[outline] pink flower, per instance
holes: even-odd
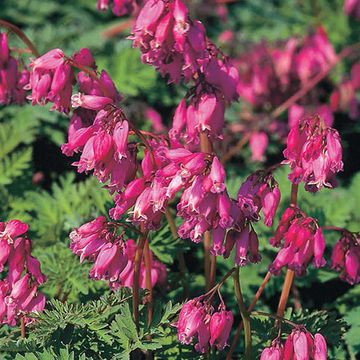
[[[76,229],[71,232],[69,236],[71,241],[70,248],[76,255],[80,256],[81,263],[86,258],[95,256],[102,247],[107,243],[106,239],[107,231],[107,225],[105,217],[101,216],[88,223],[87,223]]]
[[[145,111],[145,117],[151,121],[152,126],[156,133],[157,132],[161,132],[165,130],[165,128],[162,121],[161,115],[154,109],[150,107],[147,107]]]
[[[125,244],[125,253],[128,258],[128,262],[125,268],[121,273],[119,278],[119,282],[114,284],[114,288],[119,286],[132,287],[133,283],[134,265],[134,261],[136,249],[136,244],[134,240],[128,239]],[[156,259],[154,257],[152,252],[150,252],[151,272],[151,284],[153,288],[157,284],[161,286],[165,286],[167,276],[166,269],[165,265]],[[143,259],[140,266],[140,276],[139,283],[140,287],[144,289],[147,288],[146,281],[146,273],[145,264]]]
[[[112,289],[116,289],[122,286],[131,287],[133,282],[134,262],[136,247],[136,243],[130,239],[125,242],[122,236],[116,235],[116,224],[107,222],[104,217],[98,217],[92,221],[81,226],[71,232],[70,237],[72,241],[70,245],[71,250],[79,256],[81,263],[86,257],[90,261],[94,261],[94,264],[90,271],[89,276],[94,279],[99,280],[107,280],[109,285]],[[166,281],[166,267],[156,259],[150,253],[151,269],[151,282],[153,287],[157,284],[164,285]],[[139,284],[141,288],[146,288],[146,272],[143,258],[140,268],[140,279]]]
[[[227,342],[233,323],[233,315],[231,311],[222,310],[213,314],[212,314],[209,325],[210,329],[210,346],[216,346],[218,350],[223,350],[227,346]]]
[[[225,244],[224,258],[228,258],[232,249],[235,245],[236,251],[234,260],[236,265],[244,266],[249,261],[253,263],[257,263],[261,260],[261,256],[259,253],[258,245],[259,246],[258,238],[254,230],[249,230],[248,226],[246,226],[240,231],[235,230],[231,230],[227,232]]]
[[[252,154],[252,158],[251,156],[252,161],[264,161],[265,159],[264,154],[268,144],[268,138],[265,132],[253,132],[250,137],[249,143]]]
[[[39,69],[46,70],[50,70],[55,69],[64,63],[65,59],[65,55],[61,49],[54,49],[47,52],[47,53],[32,61],[31,66],[34,70]]]
[[[94,264],[89,273],[89,276],[97,280],[103,279],[104,280],[109,280],[110,282],[114,282],[118,280],[120,274],[125,267],[128,261],[127,257],[123,252],[121,244],[108,243],[102,246],[97,256]]]
[[[233,315],[231,311],[226,311],[225,305],[222,301],[218,309],[215,313],[213,307],[208,304],[204,298],[208,295],[204,295],[189,301],[184,304],[180,312],[178,321],[175,325],[177,328],[179,341],[183,344],[189,345],[194,339],[198,342],[195,345],[195,350],[202,353],[206,352],[210,346],[216,346],[218,350],[222,350],[227,346],[227,342],[233,323]]]
[[[276,341],[274,341],[271,346],[271,347],[264,348],[264,349],[261,354],[260,359],[261,360],[280,360],[284,359],[283,354],[284,350],[282,344]]]
[[[178,338],[181,343],[188,345],[192,342],[195,335],[200,339],[205,338],[207,341],[201,341],[201,343],[207,343],[209,339],[210,335],[208,326],[205,322],[206,312],[201,303],[195,299],[189,301],[183,305],[179,315],[179,319],[177,324],[178,334]],[[198,348],[200,352],[205,352],[206,348],[205,344],[203,349]]]
[[[339,133],[334,129],[327,127],[319,117],[310,117],[300,120],[297,126],[295,126],[290,130],[287,141],[287,147],[284,151],[284,155],[286,159],[284,162],[289,164],[292,171],[288,177],[293,183],[297,184],[302,180],[305,184],[305,189],[309,191],[318,191],[322,186],[333,187],[334,177],[337,172],[341,171],[343,167],[342,158],[342,150]]]
[[[265,195],[262,200],[262,210],[264,214],[264,224],[267,226],[272,226],[273,220],[274,217],[280,201],[281,194],[279,189],[276,185],[273,189],[266,194]]]
[[[360,255],[359,240],[357,235],[349,232],[344,232],[339,240],[335,245],[332,252],[331,259],[331,267],[337,271],[341,272],[340,278],[345,281],[351,284],[355,284],[360,282]]]
[[[344,5],[344,12],[348,15],[350,15],[356,17],[358,20],[360,17],[360,2],[357,0],[345,0]]]
[[[24,223],[19,220],[11,220],[6,223],[4,223],[0,222],[0,239],[7,241],[9,245],[10,244],[14,243],[15,239],[20,236],[25,234],[28,230],[28,224]]]
[[[309,359],[318,360],[326,360],[327,356],[327,347],[326,342],[323,336],[319,333],[316,333],[313,337],[306,329],[300,328],[295,328],[292,332],[287,338],[285,343],[283,357],[280,358],[287,359],[311,360]]]
[[[275,274],[279,273],[281,268],[285,266],[295,271],[297,275],[302,275],[306,272],[306,268],[313,258],[315,267],[321,267],[325,265],[325,261],[323,258],[325,247],[325,241],[321,230],[313,218],[308,217],[297,208],[288,208],[285,212],[281,221],[276,231],[274,238],[270,240],[270,244],[277,246],[281,245],[281,240],[285,239],[281,249],[268,270]]]
[[[72,107],[75,108],[81,107],[86,109],[95,110],[100,110],[112,102],[112,99],[107,97],[92,95],[86,95],[79,93],[75,94],[71,97]]]
[[[17,104],[21,104],[25,102],[25,95],[24,86],[28,83],[29,77],[29,73],[27,69],[22,67],[21,62],[20,62],[10,54],[10,51],[8,41],[8,37],[6,33],[0,33],[0,105],[15,103]]]
[[[238,193],[238,204],[246,217],[252,220],[258,220],[260,210],[262,210],[264,215],[264,223],[268,226],[272,226],[272,222],[279,204],[281,195],[276,181],[273,177],[271,173],[267,173],[263,171],[257,171],[249,176],[241,186]]]
[[[297,104],[295,104],[291,106],[288,111],[288,124],[290,129],[297,125],[299,122],[303,117],[305,113],[305,109],[304,107]]]
[[[84,66],[89,67],[96,69],[96,66],[94,58],[91,52],[88,48],[81,48],[78,52],[74,53],[73,57],[73,61],[77,64]]]
[[[39,260],[31,256],[31,240],[25,235],[28,230],[28,225],[18,220],[11,220],[6,223],[0,222],[0,271],[4,271],[4,265],[6,265],[7,274],[2,274],[2,280],[0,282],[0,323],[5,323],[11,326],[15,326],[18,319],[22,316],[34,311],[42,311],[45,305],[45,299],[42,294],[37,294],[37,286],[46,281],[46,276],[41,272]],[[31,319],[25,318],[27,323]]]
[[[124,16],[124,15],[133,13],[138,7],[138,1],[132,0],[111,0],[110,3],[112,10],[113,14],[117,16]],[[98,0],[97,3],[97,9],[100,11],[104,11],[108,10],[109,4],[109,0]]]
[[[169,76],[169,82],[179,82],[182,77],[187,82],[194,79],[194,75],[201,73],[205,77],[197,80],[199,86],[203,82],[212,86],[219,95],[219,100],[223,94],[227,100],[233,100],[238,97],[236,88],[238,76],[236,68],[231,65],[228,59],[218,59],[219,51],[213,44],[208,45],[204,27],[198,20],[191,21],[188,16],[188,9],[182,0],[172,0],[166,3],[155,0],[148,0],[140,11],[133,29],[133,34],[130,38],[133,42],[133,46],[139,48],[142,53],[142,61],[152,65],[164,76]],[[208,124],[200,124],[204,126],[212,126]],[[220,133],[219,128],[216,132]]]
[[[73,73],[70,64],[65,61],[65,56],[62,50],[58,49],[53,49],[42,56],[32,61],[30,65],[31,70],[29,84],[26,85],[26,90],[32,90],[32,94],[27,99],[31,100],[33,105],[38,104],[43,105],[50,101],[53,105],[52,110],[56,110],[67,113],[70,108],[70,101],[72,89]]]

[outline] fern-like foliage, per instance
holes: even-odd
[[[48,298],[56,298],[64,300],[66,299],[72,302],[78,302],[83,298],[91,293],[105,289],[105,282],[95,281],[91,280],[88,275],[90,268],[90,264],[86,263],[81,264],[77,256],[72,253],[68,246],[62,243],[58,243],[58,244],[37,250],[35,254],[41,262],[41,267],[43,272],[47,278],[46,286],[44,286],[42,290]]]
[[[147,320],[147,306],[140,306],[140,331],[136,328],[130,308],[131,304],[131,290],[125,289],[116,292],[104,295],[99,300],[87,302],[86,304],[75,304],[53,300],[48,305],[48,309],[35,316],[36,320],[28,330],[28,338],[24,340],[16,340],[16,333],[0,341],[0,351],[10,354],[20,353],[16,359],[43,360],[61,359],[65,356],[76,359],[130,359],[131,354],[143,351],[160,349],[164,347],[164,352],[173,339],[174,333],[170,325],[182,305],[178,304],[174,305],[170,302],[164,307],[160,302],[155,304],[153,321],[148,325]]]
[[[25,220],[31,220],[31,228],[44,243],[49,244],[53,243],[66,236],[70,230],[91,218],[107,212],[107,208],[110,204],[111,197],[106,190],[101,188],[96,179],[92,177],[82,182],[75,182],[75,175],[69,172],[59,179],[59,183],[54,183],[50,193],[46,191],[29,191],[25,193],[23,197],[12,199],[9,217],[17,218],[21,218]]]

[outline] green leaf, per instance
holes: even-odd
[[[16,177],[18,177],[23,174],[26,170],[30,168],[32,159],[32,148],[26,148],[23,150],[19,150],[10,154],[1,160],[0,161],[0,185],[7,185],[12,183]]]

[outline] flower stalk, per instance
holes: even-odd
[[[206,290],[213,288],[216,271],[216,261],[215,256],[211,256],[210,252],[211,242],[211,233],[207,230],[204,235],[204,267]],[[212,153],[212,145],[209,140],[207,134],[204,132],[200,132],[200,150],[205,153]]]
[[[271,273],[267,272],[266,276],[264,278],[262,283],[259,287],[253,299],[248,308],[248,312],[251,312],[254,308],[261,295],[265,288],[271,277]],[[241,321],[238,326],[237,328],[228,353],[226,357],[226,360],[230,360],[232,359],[232,355],[235,350],[237,342],[238,342],[243,326],[243,322]]]
[[[286,307],[288,299],[292,286],[294,278],[295,273],[292,269],[288,269],[286,273],[282,290],[277,310],[277,316],[279,317],[283,317]],[[295,206],[297,205],[298,185],[299,184],[292,184],[291,190],[290,203],[291,205]]]
[[[152,321],[153,313],[153,290],[151,276],[151,270],[152,268],[150,250],[149,245],[149,241],[147,240],[145,241],[144,250],[145,274],[146,287],[149,291],[148,296],[148,323],[150,327],[150,325]]]
[[[25,321],[25,317],[23,316],[22,316],[20,321],[21,337],[21,338],[25,339],[26,337]]]
[[[39,58],[40,54],[34,45],[21,29],[15,25],[5,20],[1,19],[0,20],[0,26],[8,29],[19,37],[32,53],[35,56]]]
[[[133,292],[133,315],[136,326],[139,331],[139,290],[140,286],[139,282],[140,276],[140,268],[145,244],[147,237],[147,233],[144,233],[140,236],[136,251],[134,262],[134,267],[133,284],[132,288]]]
[[[251,353],[252,339],[251,335],[250,316],[248,311],[244,303],[243,297],[240,284],[239,271],[239,267],[237,267],[233,275],[235,292],[238,303],[238,304],[240,311],[244,328],[245,346],[245,358],[246,360],[250,360],[251,358]]]
[[[177,258],[179,266],[179,270],[182,282],[183,288],[183,297],[184,299],[188,298],[189,294],[189,286],[186,277],[188,272],[185,261],[184,254],[182,251],[178,251],[177,254]],[[168,207],[165,210],[165,216],[170,228],[170,230],[174,240],[178,239],[178,237],[177,228],[172,215]]]

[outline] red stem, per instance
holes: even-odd
[[[211,238],[211,233],[207,230],[204,235],[204,267],[206,290],[207,291],[212,287],[211,278],[210,280],[211,263],[210,265],[211,260],[210,256]],[[201,151],[208,154],[212,153],[212,145],[208,138],[207,134],[205,132],[201,132],[200,135],[200,147]],[[216,272],[216,268],[215,267],[212,271],[215,273]],[[214,266],[216,267],[216,263],[214,261]]]
[[[359,48],[360,48],[360,42],[352,45],[345,48],[340,52],[335,61],[328,65],[328,67],[310,80],[300,89],[283,103],[271,112],[270,116],[274,118],[278,117],[280,115],[285,111],[292,105],[301,98],[314,87],[324,78],[325,78],[332,68],[336,65],[342,60],[347,57],[353,52]]]
[[[21,336],[24,340],[26,337],[25,321],[25,317],[23,315],[20,320],[21,323],[20,327],[21,325]]]
[[[4,27],[8,29],[18,36],[29,49],[33,54],[34,56],[39,57],[40,55],[33,43],[30,40],[20,28],[13,24],[5,20],[1,19],[0,20],[0,26]]]
[[[132,285],[133,295],[133,315],[134,319],[137,329],[139,329],[139,287],[140,270],[143,253],[145,243],[147,236],[146,232],[144,234],[140,236],[135,255],[134,264],[133,287]]]
[[[286,307],[291,288],[293,283],[294,277],[295,274],[293,270],[289,269],[288,269],[286,273],[282,290],[278,306],[277,312],[277,316],[282,317],[283,317]],[[298,184],[292,184],[291,189],[291,195],[290,204],[294,206],[298,205],[297,204]]]
[[[148,299],[148,323],[150,327],[150,325],[152,321],[153,311],[153,291],[151,277],[151,270],[152,266],[151,262],[151,258],[148,239],[146,240],[144,248],[144,253],[145,269],[146,271],[145,275],[146,287],[147,288],[149,292]]]

